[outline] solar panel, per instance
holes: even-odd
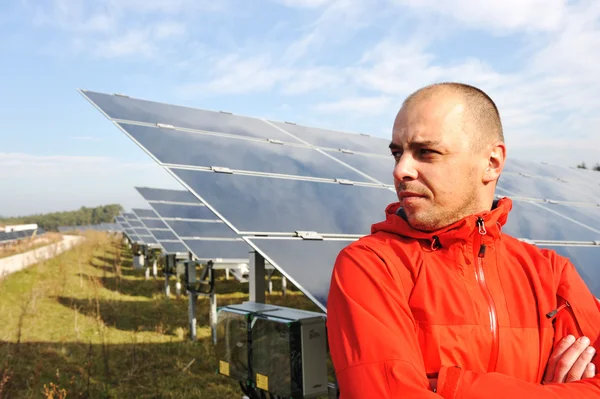
[[[133,213],[124,213],[123,216],[133,230],[134,234],[132,235],[137,238],[136,242],[147,245],[158,245],[158,242],[156,240],[140,220],[136,214],[132,212]]]
[[[219,219],[195,197],[185,190],[172,190],[135,187],[156,213],[168,227],[172,236],[178,240],[200,260],[243,263],[248,261],[249,247],[238,235]]]
[[[365,155],[356,153],[334,152],[328,152],[328,154],[343,162],[351,167],[361,171],[374,178],[382,184],[391,185],[393,186],[393,177],[392,173],[394,164],[394,160],[390,155],[384,156]]]
[[[342,165],[332,158],[309,147],[264,141],[258,141],[232,137],[201,134],[190,132],[121,123],[120,126],[161,163],[205,168],[216,167],[224,167],[235,170],[244,170],[262,173],[292,175],[319,178],[336,178],[364,182],[369,182],[368,178]],[[198,152],[196,148],[202,148],[203,152]]]
[[[515,237],[523,238],[533,240],[550,240],[555,241],[559,240],[574,241],[593,241],[600,238],[600,231],[572,220],[567,216],[559,215],[551,210],[554,206],[548,206],[535,203],[513,200],[513,208],[503,229],[503,231]]]
[[[155,125],[158,123],[175,126],[181,128],[212,132],[225,133],[242,136],[264,139],[274,139],[295,142],[293,138],[275,127],[257,119],[218,112],[195,109],[119,96],[114,96],[88,91],[81,92],[107,116],[112,119],[139,122]]]
[[[230,174],[174,169],[173,173],[208,204],[240,234],[265,233],[293,233],[297,231],[316,231],[323,234],[346,235],[362,235],[367,234],[373,221],[381,219],[385,206],[397,199],[395,192],[383,187],[359,186],[292,179],[274,178],[262,176],[239,174]]]
[[[514,195],[559,201],[565,201],[579,203],[598,204],[600,196],[600,187],[597,189],[590,185],[580,184],[549,179],[541,178],[534,178],[511,174],[502,174],[497,186],[503,189]]]
[[[294,124],[272,121],[272,124],[292,134],[305,142],[318,147],[333,149],[339,149],[390,156],[389,145],[390,141],[382,138],[368,136],[364,135],[348,133],[298,125]]]
[[[208,207],[189,212],[209,209],[237,233],[245,235],[248,243],[269,260],[285,275],[298,283],[300,288],[321,306],[326,306],[326,288],[310,284],[310,273],[328,281],[339,241],[332,243],[329,238],[350,240],[369,233],[371,225],[383,219],[385,206],[397,200],[392,184],[392,163],[388,147],[389,140],[316,128],[194,109],[84,91],[84,95],[111,119],[120,123],[123,131]],[[509,159],[499,182],[497,194],[514,197],[514,209],[504,230],[514,236],[539,242],[556,241],[567,249],[571,241],[584,241],[589,244],[600,240],[594,212],[589,205],[597,205],[600,194],[600,180],[575,170]],[[289,254],[299,253],[306,257],[321,252],[324,259],[304,262]],[[300,236],[311,240],[292,239],[282,240],[280,236]],[[576,208],[575,204],[586,205],[588,210]],[[557,200],[564,209],[554,207]],[[599,247],[591,249],[600,255]]]
[[[165,235],[160,233],[171,233],[173,240],[180,243],[174,235],[170,231],[166,225],[162,222],[157,214],[151,209],[134,208],[132,211],[138,218],[140,222],[144,225],[144,234],[149,234],[152,238],[152,243],[155,243],[161,247],[167,253],[171,253],[166,250],[164,239],[172,239],[168,237],[161,240]],[[145,237],[145,241],[149,242],[150,240]],[[142,229],[135,229],[136,233]],[[185,249],[181,252],[187,252]]]
[[[300,238],[282,237],[265,238],[261,237],[245,238],[270,263],[274,265],[286,265],[282,269],[282,273],[297,286],[303,288],[309,298],[325,311],[331,277],[332,267],[339,252],[354,240],[344,239],[304,240]]]

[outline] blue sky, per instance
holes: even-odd
[[[510,156],[571,166],[583,161],[593,165],[600,160],[600,80],[596,71],[600,62],[600,3],[596,1],[530,0],[488,1],[484,7],[476,0],[218,0],[47,0],[17,0],[0,4],[0,85],[3,94],[0,98],[0,215],[19,215],[119,202],[128,208],[145,204],[133,188],[136,184],[177,189],[181,187],[76,92],[81,88],[204,108],[388,137],[397,108],[406,95],[423,85],[444,80],[462,81],[482,87],[497,101],[503,119]]]

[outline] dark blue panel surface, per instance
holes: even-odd
[[[86,96],[111,118],[154,124],[159,123],[172,125],[177,127],[209,131],[257,138],[274,139],[291,142],[297,142],[293,138],[261,120],[247,117],[166,104],[88,91],[82,91]]]
[[[151,209],[142,209],[136,208],[132,210],[138,218],[153,218],[157,217],[156,213]]]
[[[135,125],[120,124],[121,126],[162,163],[206,167],[226,167],[237,170],[244,170],[265,173],[273,173],[322,178],[338,178],[363,182],[368,180],[363,176],[342,165],[319,152],[307,147],[299,147],[231,138]]]
[[[227,220],[241,232],[275,232],[316,231],[320,233],[343,234],[368,234],[372,224],[385,219],[385,208],[389,203],[397,201],[396,192],[382,188],[354,186],[339,184],[314,182],[253,176],[182,170],[173,170],[173,172],[199,194]]]
[[[192,219],[213,220],[217,219],[216,215],[208,208],[204,206],[190,205],[179,205],[159,203],[152,203],[150,204],[162,218],[173,218]],[[198,199],[196,199],[197,203],[200,203]]]
[[[504,172],[523,173],[535,176],[541,176],[554,179],[562,179],[574,182],[597,184],[599,183],[598,179],[593,179],[593,176],[588,173],[584,170],[568,168],[560,166],[546,164],[524,160],[508,158],[505,163]]]
[[[581,202],[585,203],[596,204],[600,201],[600,187],[597,189],[590,185],[586,185],[577,183],[561,182],[557,180],[550,180],[542,178],[532,178],[509,174],[504,174],[499,178],[498,187],[507,190],[519,196],[542,199],[549,199],[559,201]]]
[[[202,222],[176,221],[166,220],[167,223],[179,237],[208,237],[231,238],[236,238],[237,234],[228,226],[224,223],[220,222]]]
[[[148,235],[150,234],[146,228],[134,228],[135,233],[139,236],[143,236]]]
[[[326,152],[330,155],[342,161],[352,167],[376,179],[383,184],[392,185],[394,184],[392,173],[395,165],[394,159],[391,155],[387,157],[377,156],[368,156],[360,154],[351,154],[340,152]]]
[[[177,236],[171,231],[169,230],[151,230],[151,234],[158,240],[178,240]]]
[[[142,228],[144,227],[142,223],[138,220],[129,220],[129,223],[131,227],[136,228]]]
[[[564,215],[599,231],[600,231],[600,207],[576,206],[560,204],[544,204],[544,207]]]
[[[305,141],[312,145],[322,147],[337,149],[345,149],[355,151],[385,155],[390,155],[389,145],[391,137],[391,133],[389,138],[372,137],[354,133],[348,133],[298,125],[294,125],[282,122],[270,122],[277,126]]]
[[[166,201],[171,202],[190,203],[195,204],[199,202],[197,198],[187,190],[180,190],[160,189],[144,187],[136,187],[136,189],[140,194],[146,201]]]
[[[169,242],[159,241],[160,245],[164,248],[166,253],[186,253],[189,251],[188,250],[183,243],[179,242]]]
[[[166,224],[160,220],[156,219],[141,219],[142,223],[149,229],[161,229],[168,228]]]
[[[600,247],[550,247],[548,248],[557,252],[557,253],[570,259],[580,275],[585,282],[592,293],[598,298],[600,298],[600,264],[598,261],[600,258]]]
[[[253,246],[264,256],[272,261],[274,266],[294,281],[297,286],[324,310],[326,310],[328,294],[333,267],[338,253],[353,241],[346,241],[328,240],[318,241],[294,239],[260,239],[249,239]]]
[[[205,240],[184,240],[185,244],[189,247],[197,258],[203,260],[230,259],[234,259],[245,260],[249,259],[249,253],[251,249],[245,241],[227,241]]]
[[[549,211],[550,205],[540,205],[521,201],[513,200],[513,208],[508,217],[507,222],[503,228],[503,232],[517,238],[523,238],[535,240],[556,240],[579,241],[589,241],[600,240],[600,234]]]

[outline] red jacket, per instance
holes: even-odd
[[[547,362],[555,344],[566,335],[586,335],[600,353],[600,306],[570,262],[554,252],[522,242],[501,232],[512,205],[511,199],[505,198],[498,202],[492,211],[470,216],[436,232],[426,233],[412,229],[398,213],[400,204],[388,205],[386,221],[373,225],[371,234],[360,239],[340,252],[334,268],[328,300],[328,326],[329,344],[342,398],[437,398],[523,398],[600,398],[600,373],[593,378],[565,384],[541,384]],[[429,388],[428,376],[438,378],[437,394]],[[593,360],[600,371],[600,355]],[[547,314],[558,309],[554,316]]]

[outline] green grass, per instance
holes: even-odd
[[[208,298],[199,298],[197,307],[198,337],[196,342],[189,342],[187,320],[187,297],[164,297],[164,279],[145,280],[144,270],[132,270],[130,252],[112,237],[90,232],[83,243],[72,250],[0,280],[0,398],[188,398],[241,398],[241,393],[236,382],[216,373],[216,359],[210,336]],[[288,283],[288,295],[284,298],[280,292],[280,279],[274,279],[273,295],[267,295],[267,302],[297,308],[319,311],[315,305]],[[217,282],[218,306],[248,300],[248,285],[232,280],[225,281],[221,272]],[[175,292],[173,281],[170,292]]]

